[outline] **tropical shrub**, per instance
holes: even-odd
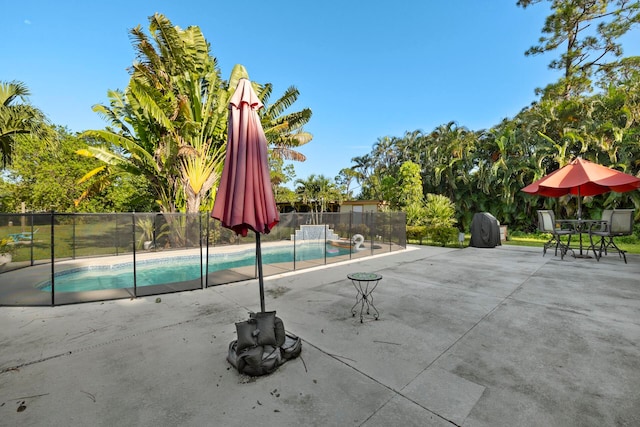
[[[6,238],[2,238],[4,239],[0,239],[0,254],[12,254],[14,253],[16,248],[15,247],[14,242],[12,239]]]
[[[437,243],[444,247],[449,243],[457,241],[458,235],[458,229],[454,227],[430,226],[426,227],[428,236],[432,241]]]
[[[427,232],[432,240],[444,246],[449,242],[457,240],[458,230],[452,226],[456,223],[455,216],[455,207],[452,201],[447,196],[432,194],[427,194],[427,200],[425,208],[425,222],[427,225]]]
[[[344,237],[345,236],[350,237],[355,234],[360,234],[366,237],[370,231],[369,227],[365,224],[353,224],[351,225],[344,223],[340,224],[337,224],[334,230],[337,234]]]
[[[406,233],[407,239],[412,240],[418,240],[421,245],[423,240],[428,234],[426,226],[412,226],[408,225],[406,228]]]

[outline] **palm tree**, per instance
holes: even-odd
[[[351,185],[354,180],[357,181],[359,176],[359,174],[355,169],[351,168],[344,168],[339,171],[338,177],[337,175],[334,180],[338,184],[342,197],[348,199],[352,198],[353,192]]]
[[[10,161],[17,135],[31,134],[35,137],[40,138],[46,141],[50,141],[52,133],[47,124],[46,118],[42,112],[26,103],[26,98],[31,94],[24,83],[16,81],[11,82],[0,82],[0,151],[2,158],[2,167],[6,166]],[[23,103],[16,103],[17,99]]]
[[[520,189],[524,187],[535,170],[536,159],[531,150],[530,142],[518,130],[516,120],[507,121],[485,133],[479,142],[477,152],[481,154],[477,159],[476,183],[478,188],[482,190],[483,199],[488,201],[488,210],[504,223],[513,224],[516,219],[520,220],[525,219],[528,214],[516,202],[516,198],[520,193]]]
[[[104,130],[87,131],[82,135],[109,144],[105,146],[93,146],[79,153],[102,159],[106,164],[86,175],[85,180],[100,175],[101,180],[109,180],[112,173],[127,172],[142,174],[148,177],[163,212],[185,211],[190,214],[198,212],[203,198],[208,194],[221,171],[227,110],[218,103],[227,101],[230,95],[229,90],[221,81],[215,61],[209,54],[208,45],[199,28],[191,26],[185,30],[175,27],[163,15],[155,14],[150,19],[149,28],[153,41],[138,26],[130,31],[134,41],[138,60],[132,65],[130,83],[125,92],[109,91],[110,106],[98,105],[93,108],[110,122],[111,127]],[[234,69],[231,82],[235,82],[246,73],[243,69]]]
[[[340,202],[341,196],[339,191],[329,178],[323,175],[310,174],[306,179],[300,179],[296,180],[296,192],[303,203],[311,207],[313,223],[320,224],[322,220],[322,212],[326,211],[327,207],[330,202]]]
[[[376,167],[376,174],[382,177],[390,174],[395,175],[399,167],[399,160],[397,150],[397,146],[398,138],[385,136],[380,138],[373,144],[372,157]]]
[[[371,199],[382,200],[382,196],[381,179],[377,173],[378,168],[372,156],[366,153],[365,155],[352,158],[351,160],[354,164],[352,168],[356,173],[356,179],[362,188],[360,196],[365,199],[369,198]]]
[[[272,91],[272,84],[266,83],[258,94],[265,107],[259,111],[262,124],[267,140],[271,146],[271,155],[280,159],[304,162],[307,158],[295,149],[311,141],[312,135],[304,131],[303,126],[311,119],[312,111],[308,108],[295,112],[285,114],[286,110],[298,99],[299,91],[294,86],[289,87],[281,97],[272,104],[268,104]]]
[[[450,122],[445,125],[441,125],[432,132],[430,136],[434,141],[428,156],[433,162],[433,184],[436,189],[435,193],[445,195],[456,203],[458,202],[456,196],[459,185],[467,184],[473,167],[472,162],[472,154],[475,149],[476,135],[464,127],[460,127],[454,122]]]
[[[203,207],[210,210],[216,185],[219,180],[224,162],[229,102],[241,78],[248,78],[248,74],[242,65],[235,65],[228,81],[222,79],[215,59],[209,55],[209,45],[198,27],[190,27],[185,30],[175,27],[163,15],[155,14],[150,19],[151,40],[138,26],[131,31],[139,59],[132,65],[130,84],[125,92],[109,91],[110,106],[98,105],[93,109],[108,120],[112,127],[99,131],[87,131],[83,135],[96,140],[106,142],[108,146],[92,147],[81,153],[102,159],[106,164],[86,176],[86,180],[109,179],[110,174],[121,172],[141,173],[147,176],[157,196],[162,211],[196,213]],[[311,111],[286,116],[284,120],[278,115],[297,98],[297,91],[293,90],[271,107],[263,117],[271,141],[278,145],[297,147],[311,138],[300,129],[311,115]],[[263,86],[253,83],[254,89],[267,100],[270,92],[269,85]]]

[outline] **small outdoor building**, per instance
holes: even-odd
[[[387,205],[387,203],[383,201],[377,200],[353,200],[349,201],[344,201],[340,206],[340,213],[347,213],[351,212],[358,213],[379,212],[383,210],[383,207]]]

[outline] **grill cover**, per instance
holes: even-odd
[[[492,248],[498,245],[501,245],[500,236],[500,230],[499,223],[494,216],[487,212],[482,212],[474,214],[471,225],[471,233],[470,246],[482,248]]]

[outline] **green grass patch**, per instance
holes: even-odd
[[[514,232],[509,237],[507,241],[502,243],[508,245],[542,247],[549,239],[551,235],[537,233],[533,234]],[[614,238],[615,243],[623,250],[632,254],[640,254],[640,239],[635,235]],[[590,243],[588,235],[584,234],[583,237],[583,247],[588,247]],[[578,236],[573,236],[571,246],[574,247]]]
[[[502,245],[521,246],[538,247],[542,248],[544,244],[548,241],[551,236],[546,234],[536,233],[529,233],[513,232],[508,237],[507,241],[502,241]],[[619,247],[631,254],[640,254],[640,240],[636,235],[614,238],[614,240]],[[443,246],[440,244],[424,238],[421,243],[419,240],[408,239],[409,244],[432,246]],[[585,234],[583,237],[583,248],[589,247],[589,237]],[[450,242],[445,246],[451,248],[457,248],[461,247],[458,242]],[[470,241],[470,235],[466,234],[462,247],[467,247]],[[574,247],[577,237],[573,236],[571,245]]]

